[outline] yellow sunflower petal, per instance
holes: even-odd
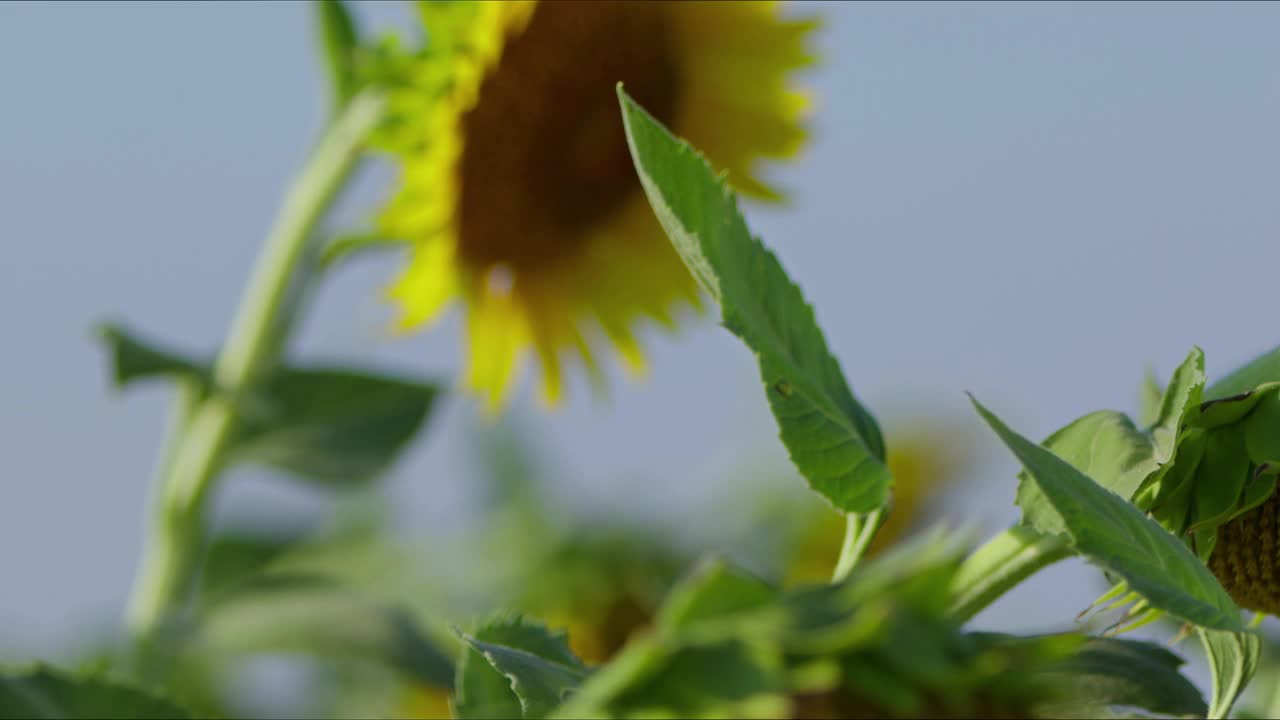
[[[527,326],[521,309],[511,295],[496,291],[485,283],[477,289],[467,293],[469,309],[466,322],[470,352],[467,374],[464,383],[467,388],[484,397],[487,411],[494,412],[500,409],[517,378],[518,362],[529,343]]]
[[[396,328],[402,331],[424,326],[436,319],[445,305],[457,295],[458,289],[453,245],[443,240],[419,245],[414,251],[411,262],[396,284],[388,290],[389,297],[398,302],[402,312]]]

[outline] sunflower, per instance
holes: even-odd
[[[664,236],[644,198],[627,149],[614,88],[619,81],[648,110],[703,151],[741,193],[770,201],[780,195],[757,175],[757,159],[791,157],[803,143],[807,98],[788,85],[789,73],[812,62],[806,43],[814,22],[781,19],[778,3],[610,1],[590,2],[424,3],[420,10],[430,45],[390,99],[392,123],[383,146],[394,154],[400,166],[399,190],[380,216],[383,233],[410,242],[411,258],[389,292],[400,311],[398,327],[405,331],[425,327],[456,299],[465,305],[469,355],[464,383],[496,411],[508,395],[530,349],[541,365],[543,399],[553,405],[562,395],[565,363],[580,362],[598,386],[602,378],[596,358],[600,346],[613,346],[631,371],[642,372],[644,360],[634,330],[644,319],[672,329],[680,307],[701,307],[696,284]]]

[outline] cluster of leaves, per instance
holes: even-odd
[[[945,616],[949,590],[962,557],[957,544],[932,534],[875,559],[845,582],[783,591],[714,559],[704,563],[671,592],[651,627],[608,664],[592,670],[569,653],[564,638],[520,619],[495,620],[467,637],[471,648],[459,668],[457,711],[460,717],[1024,717],[1039,713],[1086,716],[1110,705],[1132,705],[1172,714],[1203,714],[1206,708],[1196,689],[1176,671],[1182,662],[1166,650],[1138,642],[1062,635],[1025,638],[963,632]]]

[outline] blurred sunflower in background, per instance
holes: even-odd
[[[419,10],[427,35],[427,50],[401,68],[398,89],[391,95],[391,121],[380,144],[395,156],[400,169],[399,189],[380,216],[382,234],[411,243],[411,259],[390,290],[404,331],[425,327],[456,299],[465,305],[469,355],[464,384],[496,411],[508,396],[531,348],[541,365],[543,399],[551,405],[561,399],[565,362],[581,362],[597,386],[602,377],[596,357],[602,345],[614,347],[631,371],[642,372],[644,359],[635,334],[637,322],[646,319],[671,329],[680,306],[699,307],[697,286],[664,236],[646,202],[631,163],[614,92],[618,81],[651,113],[704,152],[740,193],[770,201],[781,196],[758,175],[757,159],[792,157],[803,144],[807,99],[788,84],[792,72],[813,62],[807,42],[815,22],[783,19],[776,2],[599,2],[422,3]]]

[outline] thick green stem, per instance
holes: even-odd
[[[148,637],[171,614],[184,608],[197,574],[206,513],[205,502],[223,464],[237,425],[236,405],[239,398],[275,363],[282,344],[272,336],[278,331],[281,311],[297,266],[320,219],[352,173],[366,137],[382,116],[384,102],[377,94],[362,94],[353,99],[341,116],[330,126],[287,196],[260,255],[223,348],[213,368],[213,387],[191,408],[180,406],[176,414],[178,426],[164,452],[156,498],[156,521],[136,580],[129,610],[129,624],[140,637]]]
[[[957,572],[952,589],[952,603],[948,614],[952,619],[962,622],[971,618],[1021,582],[1040,570],[1073,554],[1065,539],[1059,536],[1046,535],[1026,526],[1014,526],[992,538],[966,559]]]
[[[845,536],[833,575],[832,582],[838,583],[847,578],[870,545],[873,538],[888,517],[889,508],[882,508],[872,512],[863,514],[851,513],[847,515]]]

